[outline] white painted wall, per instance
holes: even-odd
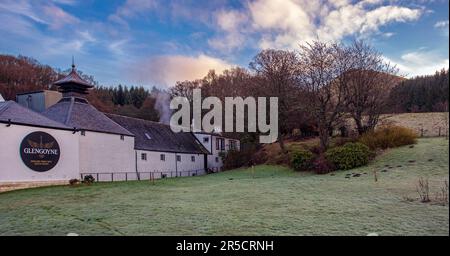
[[[212,136],[208,134],[194,133],[194,135],[203,146],[209,151],[211,151],[212,137]],[[205,142],[205,137],[208,140],[206,141]]]
[[[236,147],[238,151],[240,148],[240,141],[238,140],[231,139],[212,135],[211,141],[212,147],[211,155],[208,155],[208,168],[212,168],[216,169],[221,170],[223,163],[221,156],[220,158],[220,153],[222,152],[226,152],[229,150],[230,146],[230,142],[231,140],[236,141]],[[218,150],[217,147],[217,138],[221,138],[224,139],[225,147],[224,151],[223,149],[222,151],[220,146]]]
[[[67,181],[74,178],[79,178],[79,143],[78,134],[74,134],[70,131],[34,127],[17,125],[12,125],[6,128],[6,124],[0,123],[0,183],[16,182],[49,181]],[[30,169],[24,164],[20,156],[20,145],[24,137],[31,133],[37,131],[46,132],[56,139],[60,148],[60,158],[56,166],[47,172],[37,172]]]
[[[191,154],[164,152],[160,152],[140,150],[136,150],[137,154],[137,164],[138,172],[154,172],[154,178],[161,178],[161,172],[169,177],[182,176],[190,176],[197,171],[197,175],[200,175],[204,173],[204,154]],[[147,160],[142,160],[142,155],[143,153],[147,155]],[[161,161],[161,154],[165,154],[165,161]],[[176,155],[179,155],[181,157],[181,161],[176,161]],[[147,174],[142,174],[141,179],[147,179]],[[193,162],[191,158],[194,155],[195,161]]]
[[[84,136],[79,132],[76,133],[79,139],[80,172],[83,173],[105,173],[131,172],[135,172],[134,137],[128,136],[124,136],[124,140],[122,140],[120,135],[86,131]]]

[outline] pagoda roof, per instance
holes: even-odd
[[[79,75],[76,71],[75,66],[72,66],[72,69],[70,73],[65,77],[53,83],[55,85],[57,85],[61,87],[70,86],[74,86],[84,88],[90,88],[95,87],[89,83],[79,76]]]

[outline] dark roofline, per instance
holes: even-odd
[[[106,134],[117,135],[121,135],[131,137],[135,137],[135,135],[130,133],[131,135],[119,133],[109,132],[104,131],[100,131],[88,129],[79,129],[75,127],[77,131],[84,131],[100,133]],[[122,125],[121,127],[123,128]]]
[[[110,113],[102,112],[107,116],[114,116],[127,118],[132,119],[148,122],[159,125],[164,126],[169,126],[170,128],[170,125],[165,124],[158,122],[144,119],[140,118],[133,117],[121,115]],[[113,121],[115,122],[114,119]]]
[[[200,132],[192,132],[195,134],[202,134],[207,135],[214,136],[222,138],[230,139],[234,140],[238,140],[239,142],[239,139],[234,138],[230,137],[215,133],[210,132],[206,132],[202,131]]]
[[[25,123],[10,121],[8,121],[0,120],[0,123],[15,125],[18,125],[32,127],[44,128],[51,129],[59,130],[72,131],[73,133],[74,129],[68,128],[56,127],[41,125],[36,125]],[[76,130],[74,131],[78,131],[80,130]]]
[[[133,149],[138,150],[152,152],[158,152],[167,153],[184,154],[189,154],[206,155],[211,155],[211,153],[207,153],[191,152],[183,152],[179,151],[163,150],[150,150],[142,148],[136,147]]]
[[[162,151],[151,150],[139,148],[135,146],[134,149],[136,150],[140,150],[154,152],[162,152],[175,153],[194,154],[204,154],[208,155],[212,153],[197,139],[197,138],[194,133],[190,131],[189,133],[190,133],[193,138],[197,143],[197,144],[204,152],[208,152],[208,153],[188,152],[176,151],[172,151],[168,150]],[[162,126],[165,126],[170,128],[170,125],[164,124],[159,122],[138,118],[121,115],[109,113],[104,113],[107,117],[111,116],[115,116],[119,117],[132,119],[150,123]],[[111,120],[115,122],[115,121],[110,118]]]
[[[33,91],[18,93],[16,93],[16,96],[30,94],[40,93],[45,91],[47,90],[35,90],[37,91]]]

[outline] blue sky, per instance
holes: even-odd
[[[339,0],[320,1],[302,0],[250,0],[236,1],[214,0],[205,1],[173,0],[8,0],[0,0],[0,53],[33,57],[43,63],[63,70],[70,67],[72,54],[78,67],[86,73],[94,75],[101,84],[108,85],[126,84],[163,87],[173,85],[175,81],[202,78],[211,68],[220,71],[236,65],[246,67],[254,55],[264,48],[297,49],[298,45],[315,39],[347,42],[355,38],[365,39],[381,52],[387,60],[397,65],[403,75],[410,76],[432,73],[449,65],[449,0],[365,0],[361,1]]]

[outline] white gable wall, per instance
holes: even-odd
[[[76,133],[79,138],[80,173],[107,173],[130,172],[135,172],[134,137],[128,136],[123,136],[124,140],[121,140],[121,135],[85,131],[85,136],[81,135],[81,131]]]
[[[12,125],[7,128],[5,123],[0,123],[0,183],[19,182],[61,181],[67,181],[75,178],[79,179],[79,142],[78,135],[72,133],[72,131],[17,125]],[[50,170],[45,172],[37,172],[30,169],[23,163],[20,154],[20,145],[25,136],[36,131],[46,132],[55,138],[59,145],[60,149],[60,158],[56,166]]]

